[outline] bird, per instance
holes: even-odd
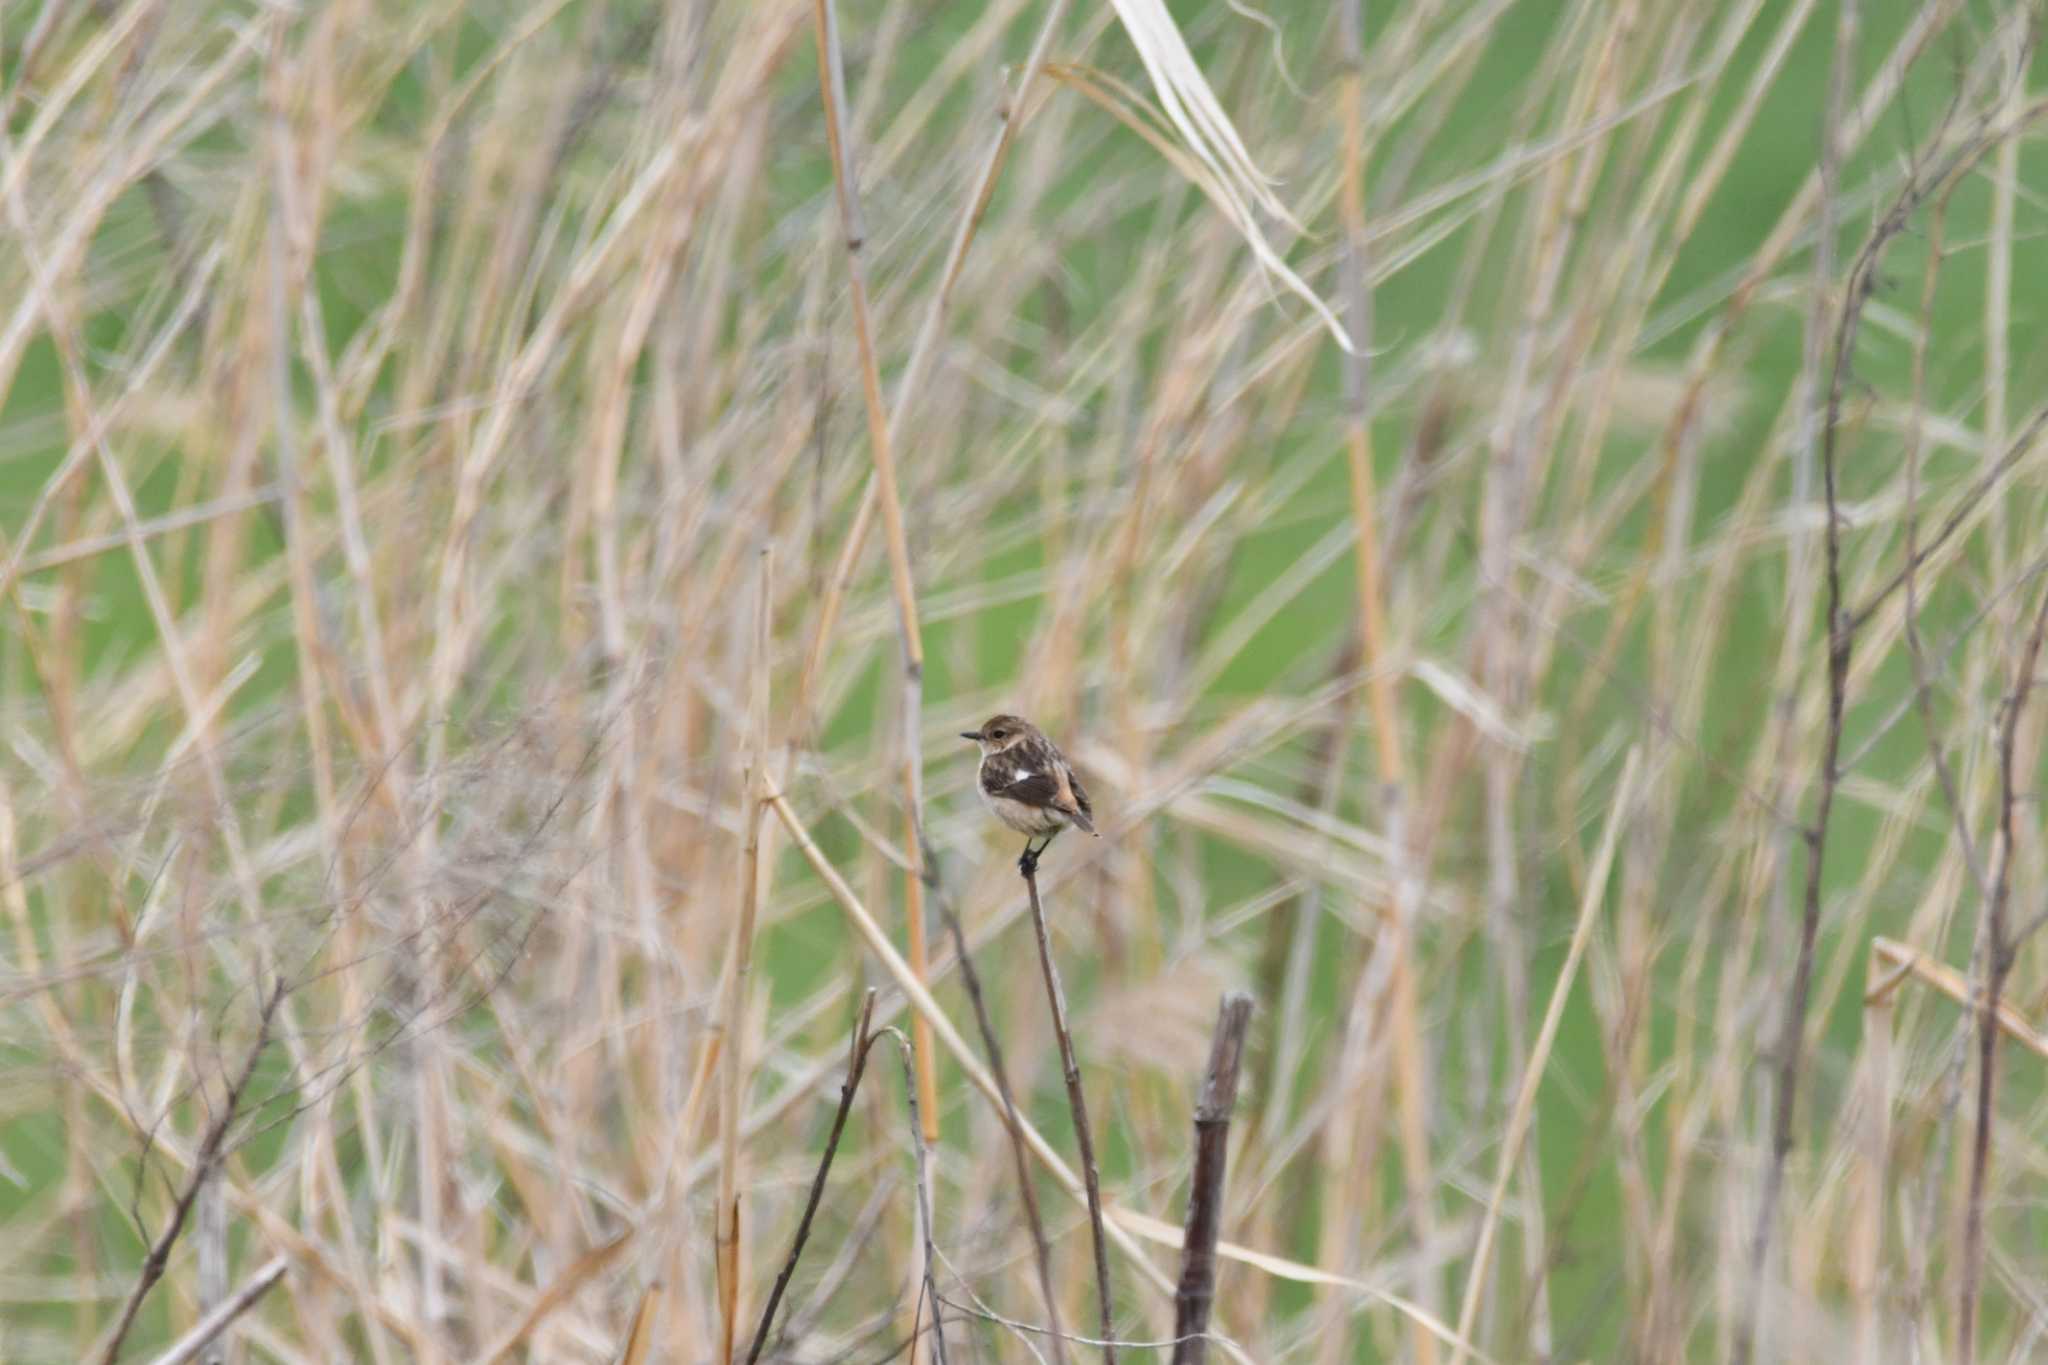
[[[1035,876],[1038,857],[1061,830],[1071,825],[1099,838],[1093,823],[1091,802],[1078,774],[1053,742],[1033,724],[1015,715],[997,714],[975,731],[961,732],[961,738],[977,742],[980,752],[977,786],[983,803],[1009,828],[1028,837],[1018,864],[1021,873],[1028,878]]]

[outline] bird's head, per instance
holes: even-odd
[[[987,720],[979,730],[960,733],[963,739],[975,741],[984,755],[1004,751],[1022,740],[1031,733],[1033,728],[1027,721],[1013,715],[999,714]]]

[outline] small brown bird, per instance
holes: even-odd
[[[977,786],[983,801],[1004,824],[1028,838],[1018,866],[1025,876],[1035,875],[1038,856],[1060,830],[1072,824],[1096,837],[1090,800],[1076,771],[1055,745],[1036,726],[1014,715],[1000,714],[989,719],[977,732],[963,732],[961,737],[978,743],[981,754]]]

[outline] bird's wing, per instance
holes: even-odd
[[[983,790],[993,796],[999,796],[1034,806],[1060,808],[1060,793],[1056,780],[1047,772],[996,764],[993,760],[984,766],[981,778]]]

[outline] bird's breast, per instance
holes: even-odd
[[[983,802],[1000,821],[1013,830],[1034,837],[1042,837],[1056,832],[1065,826],[1066,821],[1060,813],[1049,808],[1031,805],[1008,797],[990,794],[983,788],[981,795]]]

